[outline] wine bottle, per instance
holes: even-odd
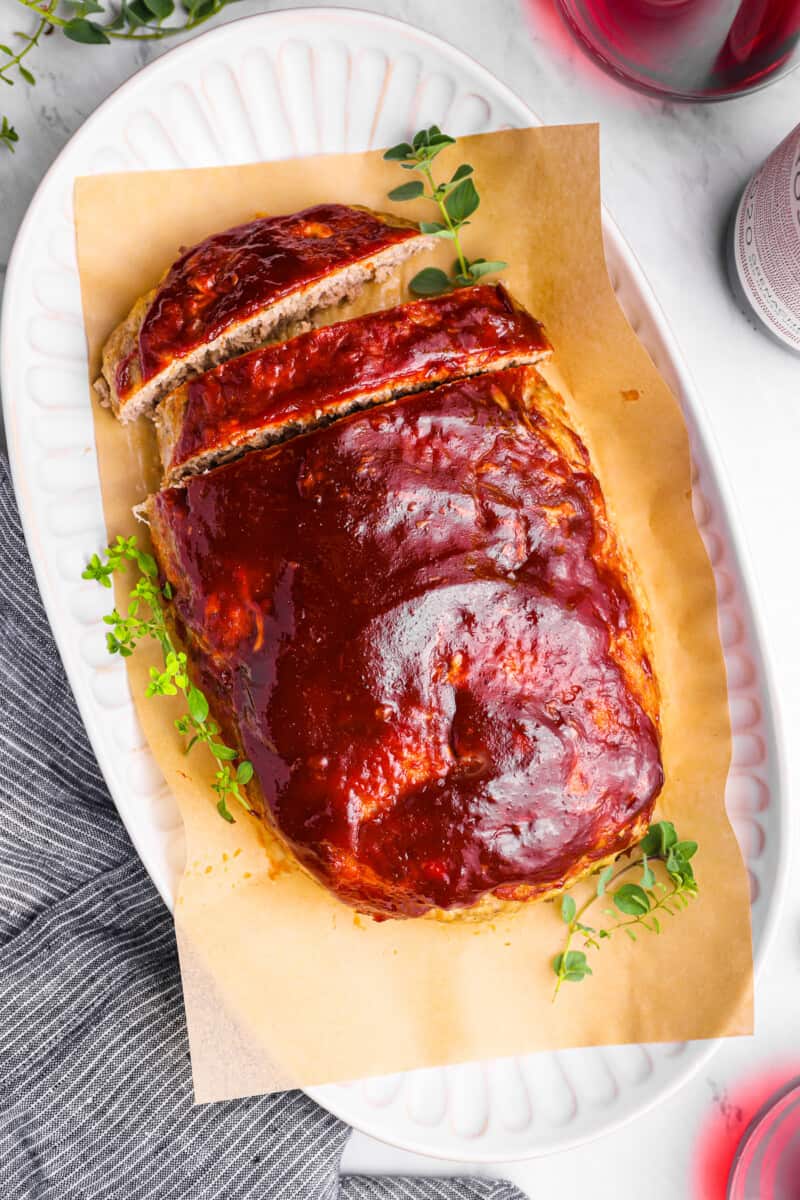
[[[744,312],[757,325],[786,347],[800,354],[800,125],[798,125],[773,152],[746,186],[733,216],[728,237],[728,267],[732,288]]]

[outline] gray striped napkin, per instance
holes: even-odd
[[[94,760],[44,615],[18,519],[7,464],[0,458],[0,970],[0,1199],[18,1200],[318,1200],[523,1200],[514,1186],[492,1180],[340,1177],[337,1168],[349,1129],[298,1091],[206,1106],[193,1106],[188,1046],[172,922],[124,831]]]

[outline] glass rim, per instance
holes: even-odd
[[[800,50],[792,54],[792,60],[770,71],[767,75],[741,87],[707,91],[688,90],[678,91],[666,85],[660,86],[655,82],[642,79],[637,75],[627,72],[607,59],[603,54],[589,39],[573,17],[568,0],[556,0],[556,8],[573,38],[591,59],[604,73],[617,81],[649,97],[679,103],[720,103],[749,96],[787,78],[800,68]]]
[[[738,1177],[744,1157],[756,1136],[774,1112],[783,1102],[796,1093],[800,1098],[800,1075],[795,1075],[766,1099],[754,1115],[743,1132],[730,1167],[726,1191],[726,1200],[735,1200],[734,1188],[741,1182]]]

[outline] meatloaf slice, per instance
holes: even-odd
[[[173,482],[236,457],[245,449],[262,447],[350,412],[465,376],[538,361],[552,352],[540,324],[510,298],[504,287],[481,285],[418,301],[307,332],[288,341],[244,354],[181,386],[161,403],[154,415],[166,480]]]
[[[122,421],[134,419],[183,382],[234,355],[274,338],[291,322],[303,321],[320,309],[354,298],[367,282],[382,279],[407,258],[434,243],[409,222],[358,206],[323,204],[294,214],[256,219],[208,238],[182,253],[157,286],[136,302],[127,318],[112,333],[103,349],[101,374],[94,387]]]

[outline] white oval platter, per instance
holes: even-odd
[[[0,354],[4,410],[16,490],[31,556],[51,626],[101,769],[134,844],[166,903],[171,906],[184,858],[179,813],[138,727],[123,663],[106,658],[100,621],[107,601],[96,586],[80,581],[82,565],[106,540],[96,464],[72,219],[73,178],[90,173],[219,165],[391,145],[433,121],[458,136],[539,121],[509,89],[467,56],[429,35],[397,21],[353,10],[321,8],[269,13],[230,23],[182,45],[140,72],[109,98],[72,138],[41,183],[19,232],[7,277]],[[452,1159],[490,1162],[532,1156],[566,1148],[617,1126],[671,1094],[706,1060],[718,1043],[585,1049],[421,1071],[310,1091],[320,1103],[359,1129],[402,1148]],[[753,591],[728,492],[705,415],[661,312],[633,255],[606,214],[603,230],[612,282],[631,324],[682,402],[692,440],[696,515],[716,573],[734,733],[734,753],[726,799],[751,875],[755,956],[762,957],[782,890],[789,842],[775,710],[751,597]]]

